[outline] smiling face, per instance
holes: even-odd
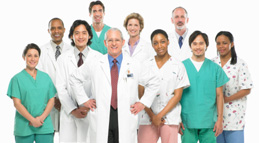
[[[207,46],[204,39],[201,35],[198,35],[191,44],[191,48],[193,53],[193,57],[198,58],[204,58],[205,56],[205,52],[207,48]]]
[[[39,52],[35,49],[29,49],[26,54],[27,55],[23,56],[23,58],[26,62],[26,68],[31,69],[31,70],[36,68],[37,65],[39,60]]]
[[[58,20],[52,20],[49,26],[49,27],[48,31],[52,39],[52,41],[58,45],[62,42],[63,34],[64,36],[65,29],[62,23],[62,21]]]
[[[94,5],[92,8],[90,15],[92,17],[92,21],[94,24],[98,24],[103,23],[104,14],[103,7],[100,5]]]
[[[104,43],[107,48],[108,52],[108,54],[114,58],[117,58],[122,52],[122,48],[125,42],[126,41],[122,39],[121,34],[118,30],[108,30],[106,34],[107,34],[107,37],[105,41],[104,39]]]
[[[160,34],[156,34],[153,38],[152,41],[152,45],[154,49],[157,54],[157,56],[161,57],[165,56],[168,52],[167,50],[168,48],[169,42],[165,36],[163,34],[159,33]]]
[[[140,35],[140,25],[139,20],[133,18],[129,20],[128,19],[127,29],[128,33],[130,36],[131,37],[135,37]]]
[[[216,41],[217,51],[219,52],[220,56],[225,56],[223,57],[227,56],[231,57],[231,49],[234,45],[234,44],[232,41],[231,43],[228,37],[224,35],[221,35],[217,37]]]
[[[74,30],[72,37],[69,38],[73,39],[74,42],[77,49],[78,47],[79,51],[82,51],[87,45],[87,43],[90,38],[90,37],[86,28],[85,25],[81,24],[82,25],[77,26]]]
[[[185,14],[185,10],[181,8],[177,8],[173,13],[173,17],[171,19],[172,23],[174,24],[176,29],[181,30],[186,29],[186,24],[188,23],[189,17],[188,19],[186,12]]]

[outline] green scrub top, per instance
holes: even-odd
[[[36,80],[30,75],[28,74],[26,70],[22,70],[22,71],[14,76],[11,80],[8,89],[7,94],[10,98],[14,97],[20,99],[22,104],[33,117],[36,117],[41,115],[44,111],[46,107],[49,100],[49,99],[53,98],[56,93],[56,89],[50,77],[45,73],[38,70],[37,71]],[[29,126],[29,121],[25,118],[17,111],[16,112],[15,116],[14,135],[17,136],[26,136],[34,134],[44,134],[53,133],[54,131],[50,115],[48,115],[44,121],[43,125],[40,127],[36,128],[30,125]]]
[[[99,37],[98,36],[95,31],[92,25],[91,24],[91,29],[93,34],[93,38],[91,39],[91,43],[92,42],[90,46],[92,49],[97,51],[103,54],[106,54],[107,53],[107,49],[105,45],[104,44],[105,34],[110,28],[109,26],[105,25],[104,26]]]
[[[216,88],[223,86],[229,80],[227,76],[221,67],[205,57],[204,63],[198,72],[193,64],[190,59],[187,59],[183,62],[185,66],[189,79],[190,83],[190,87],[183,90],[182,98],[180,102],[182,106],[181,116],[183,124],[187,128],[194,128],[198,129],[205,128],[213,128],[217,119],[216,93]]]

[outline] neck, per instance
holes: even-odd
[[[92,25],[95,31],[98,32],[102,31],[102,30],[104,26],[104,24],[102,23],[93,23]]]
[[[167,61],[171,56],[167,53],[169,52],[165,53],[166,54],[162,56],[156,55],[155,57],[157,62],[158,61],[162,62],[165,61],[163,62]]]
[[[205,60],[205,55],[201,56],[196,56],[194,55],[190,58],[193,58],[191,59],[197,62],[201,62]]]
[[[56,45],[60,45],[62,41],[53,41]]]
[[[28,73],[33,77],[35,77],[35,76],[37,72],[36,68],[32,68],[26,67],[25,69],[27,72]]]
[[[227,62],[231,57],[231,53],[229,54],[221,56],[220,54],[220,60],[223,61]]]
[[[140,38],[139,34],[138,36],[136,36],[132,37],[134,36],[130,37],[129,42],[130,45],[133,46],[134,46],[134,45]]]
[[[186,28],[182,29],[176,29],[176,33],[180,35],[180,36],[184,36],[182,35],[186,32]]]

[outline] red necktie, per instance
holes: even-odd
[[[83,63],[82,55],[83,55],[80,51],[79,55],[79,59],[77,64],[79,68]]]
[[[115,59],[114,58],[113,63],[114,63],[111,69],[111,79],[112,91],[111,106],[115,109],[117,109],[117,89],[118,77],[118,73],[117,60]]]

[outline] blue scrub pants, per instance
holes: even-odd
[[[220,134],[217,138],[217,143],[244,143],[244,130],[240,130],[236,131],[223,131],[222,134]]]
[[[15,142],[18,143],[33,143],[35,140],[35,143],[53,143],[54,134],[52,133],[48,134],[35,134],[27,136],[15,136]]]

